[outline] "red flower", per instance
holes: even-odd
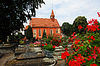
[[[92,59],[91,55],[90,57],[89,55],[88,58],[89,56],[88,61]]]
[[[72,39],[75,39],[77,37],[75,36],[74,35]]]
[[[65,48],[66,52],[68,49],[69,48]]]
[[[80,41],[81,40],[75,40],[75,44],[78,44]]]
[[[94,46],[94,49],[96,49],[96,46]]]
[[[52,41],[49,42],[52,44]]]
[[[41,45],[44,46],[44,44]]]
[[[88,40],[89,44],[91,40]]]
[[[73,32],[73,34],[76,34],[76,32]]]
[[[88,39],[90,36],[89,34]]]
[[[71,66],[80,66],[80,63],[79,62],[72,59],[72,60],[69,61],[68,65]]]
[[[99,66],[94,63],[89,66]]]
[[[74,36],[76,32],[72,32],[74,33],[70,36]]]
[[[99,18],[100,16],[100,12],[97,12],[98,16]]]
[[[91,36],[90,39],[95,40],[94,36]]]
[[[71,37],[68,38],[71,40]]]
[[[97,55],[95,50],[93,50],[93,52],[92,56],[93,54],[92,58],[97,59],[95,58],[99,55]]]
[[[65,57],[70,55],[66,50],[63,54],[62,52],[61,58],[63,59],[67,58]]]
[[[58,41],[61,43],[61,40]]]
[[[45,45],[48,45],[46,42]]]
[[[55,45],[53,47],[55,50]]]
[[[90,30],[94,32],[95,31],[97,30],[95,29],[99,30],[98,26],[99,28],[99,25],[97,25],[98,23],[97,19],[93,19],[89,21],[88,20],[88,24],[89,24],[91,25],[87,25],[86,29],[87,29],[88,32]]]
[[[78,29],[82,29],[83,28],[80,24],[78,27]]]
[[[100,47],[99,47],[96,49],[99,55],[100,55]]]
[[[90,39],[93,39],[95,37],[93,36],[92,35]]]

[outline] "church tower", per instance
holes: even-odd
[[[53,10],[53,8],[50,16],[50,18],[53,22],[55,20],[55,16]]]

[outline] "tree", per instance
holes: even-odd
[[[74,20],[73,25],[73,31],[76,32],[85,33],[85,29],[87,24],[87,18],[86,20],[85,16],[79,16]],[[78,27],[80,24],[83,28],[79,31]]]
[[[28,26],[28,29],[26,31],[26,38],[30,40],[32,37],[33,39],[33,35],[31,26]]]
[[[41,38],[47,38],[46,35],[45,29],[43,32],[43,37]]]
[[[72,25],[67,22],[64,22],[62,25],[61,29],[65,35],[69,35],[68,36],[72,34]]]
[[[36,15],[35,9],[38,9],[40,5],[41,8],[41,4],[45,2],[42,0],[8,0],[10,1],[4,0],[0,0],[0,36],[2,36],[2,40],[5,41],[6,41],[7,35],[9,35],[15,31],[18,30],[20,30],[20,28],[23,28],[23,23],[25,23],[27,19],[31,19],[31,17]]]

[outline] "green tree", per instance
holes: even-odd
[[[6,41],[7,35],[9,35],[15,31],[16,30],[20,30],[20,28],[23,28],[23,23],[25,23],[27,19],[31,19],[31,17],[36,15],[36,9],[38,9],[40,5],[41,8],[41,4],[45,2],[42,0],[8,0],[10,1],[4,0],[0,0],[0,35],[2,36],[2,40],[5,41]]]
[[[87,18],[86,20],[85,16],[79,16],[74,20],[73,25],[73,31],[76,32],[85,33],[86,31],[85,30],[87,23]],[[79,31],[78,27],[80,24],[83,28]]]
[[[46,35],[45,29],[43,32],[43,37],[41,38],[47,38]]]
[[[28,29],[26,31],[26,38],[30,40],[32,37],[33,39],[33,35],[31,26],[28,26]]]
[[[67,22],[64,22],[62,25],[61,29],[65,35],[69,35],[68,36],[72,34],[72,29],[73,31],[72,25]]]

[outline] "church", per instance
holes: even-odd
[[[29,20],[29,25],[32,27],[33,37],[37,39],[41,39],[43,35],[43,31],[47,32],[46,33],[47,38],[49,35],[54,35],[56,37],[60,36],[58,37],[62,38],[61,32],[61,28],[57,20],[56,18],[55,20],[55,17],[53,9],[52,10],[50,17],[51,18],[31,18],[30,22]],[[27,26],[26,26],[25,30],[29,27]]]

